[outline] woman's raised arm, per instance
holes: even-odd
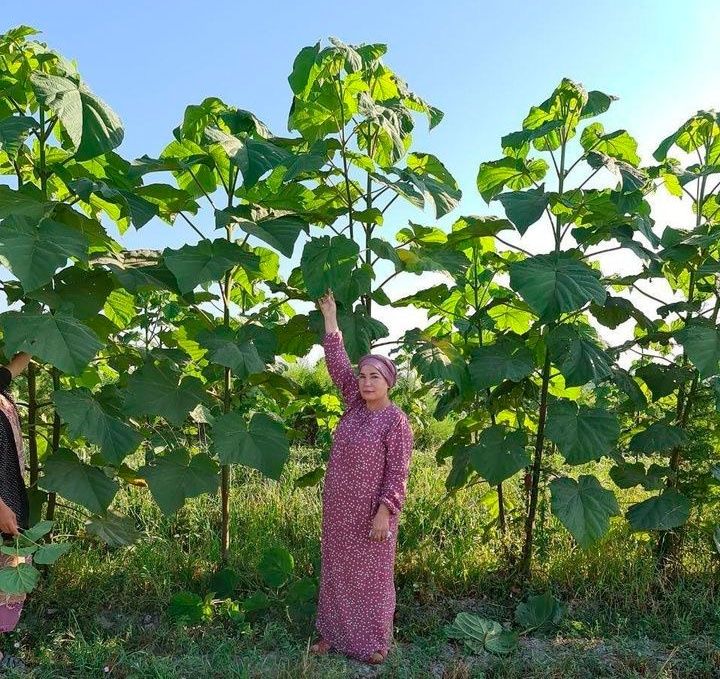
[[[328,371],[334,383],[341,392],[344,402],[348,405],[358,398],[360,394],[357,379],[344,346],[342,334],[337,324],[336,307],[332,291],[328,291],[326,295],[320,298],[317,304],[325,320],[325,332],[323,343]]]

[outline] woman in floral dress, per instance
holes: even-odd
[[[412,432],[406,414],[389,399],[388,393],[396,381],[397,372],[392,360],[378,354],[369,354],[360,359],[356,376],[349,361],[337,323],[335,301],[331,291],[317,302],[325,320],[324,350],[329,373],[342,394],[345,410],[335,431],[324,484],[321,553],[321,577],[316,627],[321,637],[310,647],[314,654],[324,654],[332,648],[353,658],[376,664],[384,661],[392,640],[395,605],[394,568],[397,539],[398,516],[404,504],[413,440]]]
[[[11,381],[26,368],[31,358],[28,353],[19,353],[5,366],[0,366],[0,531],[4,540],[9,540],[18,535],[20,530],[28,527],[29,512],[28,497],[23,478],[23,444],[17,408],[9,390]],[[0,633],[7,633],[14,630],[22,611],[25,595],[10,594],[0,591]],[[10,655],[0,652],[0,669],[23,666],[19,660]],[[16,557],[2,554],[0,558],[0,567],[15,565]]]

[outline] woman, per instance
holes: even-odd
[[[0,366],[0,531],[4,540],[11,539],[18,535],[20,530],[28,527],[29,513],[28,497],[25,486],[22,473],[24,466],[22,437],[17,409],[9,391],[10,382],[27,367],[31,358],[28,353],[18,353],[7,366]],[[0,591],[0,634],[14,631],[22,611],[25,595],[16,595],[6,594]],[[8,655],[3,655],[0,651],[0,668],[21,666],[22,662]],[[17,564],[15,557],[0,554],[0,567]]]
[[[333,292],[329,292],[317,302],[325,321],[324,346],[328,371],[342,394],[346,409],[336,429],[324,483],[321,555],[321,579],[316,627],[321,637],[310,647],[313,654],[325,654],[332,648],[349,656],[375,665],[384,661],[392,639],[395,604],[394,571],[398,518],[404,503],[413,438],[406,414],[389,400],[388,391],[395,384],[397,372],[394,363],[385,356],[370,353],[359,360],[357,377],[349,361],[337,323]]]

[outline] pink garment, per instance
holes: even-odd
[[[24,604],[23,600],[18,602],[0,605],[0,633],[8,633],[14,631],[20,619]]]
[[[321,577],[316,627],[321,636],[340,652],[361,660],[367,660],[377,651],[388,652],[393,635],[393,619],[396,601],[394,574],[398,519],[404,503],[413,441],[413,436],[406,414],[394,403],[374,412],[368,409],[358,389],[357,380],[343,345],[341,332],[325,334],[324,343],[327,367],[334,383],[341,391],[346,408],[335,431],[322,494],[323,506],[321,556]],[[389,508],[391,537],[381,542],[372,541],[369,536],[372,522],[380,502]]]
[[[14,630],[20,618],[23,608],[26,595],[10,595],[0,591],[0,633],[6,633]],[[14,401],[10,397],[0,393],[0,410],[7,418],[13,433],[21,474],[24,467],[24,456],[22,435],[18,413]],[[4,567],[13,560],[11,556],[0,554],[0,567]],[[30,559],[24,559],[29,563]]]

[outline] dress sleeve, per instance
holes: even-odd
[[[404,412],[392,426],[386,437],[386,460],[383,480],[381,488],[380,502],[386,505],[392,514],[397,514],[402,510],[405,500],[408,476],[413,444],[413,433],[407,418]]]
[[[323,344],[328,371],[335,385],[341,392],[344,402],[348,405],[358,398],[360,394],[355,374],[344,346],[342,333],[338,331],[324,334]]]
[[[5,366],[0,366],[0,389],[4,390],[8,388],[12,380],[12,375],[9,369]]]

